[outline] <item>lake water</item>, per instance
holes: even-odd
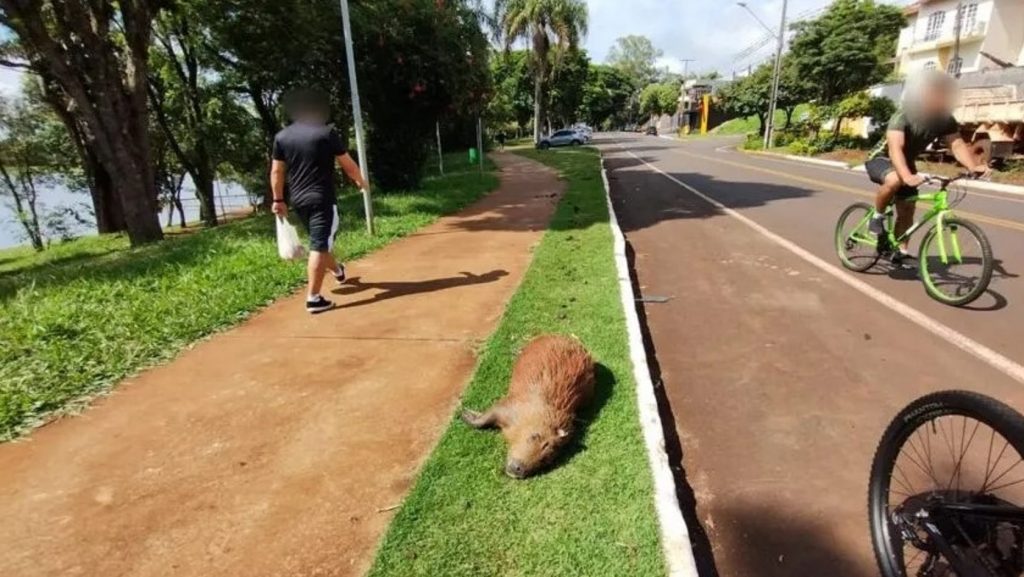
[[[94,218],[91,213],[91,198],[87,192],[73,192],[61,186],[52,186],[41,189],[37,205],[41,221],[45,222],[45,213],[65,207],[74,208],[87,223],[83,224],[75,223],[68,219],[68,223],[75,236],[96,235]],[[27,244],[28,240],[21,225],[17,220],[13,200],[7,194],[0,194],[0,248],[7,248]],[[248,196],[241,187],[232,183],[217,183],[215,193],[218,214],[250,207]],[[199,218],[199,204],[190,181],[186,180],[182,195],[182,202],[187,222],[196,222]],[[160,215],[161,225],[166,224],[166,208]],[[178,223],[178,217],[176,213],[173,222]],[[59,237],[52,240],[59,241]]]

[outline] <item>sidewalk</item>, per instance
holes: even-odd
[[[552,170],[512,155],[495,155],[503,171],[500,189],[456,216],[446,218],[349,266],[351,281],[334,292],[340,308],[311,318],[302,309],[303,294],[281,300],[242,326],[201,343],[171,363],[135,377],[83,415],[45,426],[23,441],[0,446],[0,576],[71,576],[360,575],[369,566],[377,541],[451,415],[475,365],[475,348],[495,327],[530,262],[532,247],[542,236],[563,187]]]

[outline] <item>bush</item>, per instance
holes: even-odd
[[[748,133],[742,149],[746,150],[764,150],[764,145],[763,136],[756,133]]]
[[[841,149],[866,149],[870,147],[870,141],[861,137],[845,134],[837,136],[830,134],[820,134],[815,137],[796,139],[789,144],[789,148],[792,153],[805,156],[813,156]]]

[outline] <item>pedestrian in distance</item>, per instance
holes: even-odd
[[[339,284],[345,280],[344,264],[337,262],[332,253],[339,223],[336,199],[335,164],[365,193],[367,184],[358,166],[349,155],[346,142],[328,122],[330,114],[329,103],[326,94],[310,90],[298,90],[285,97],[285,111],[292,122],[275,136],[270,177],[273,200],[272,210],[275,215],[286,217],[290,207],[309,234],[309,254],[307,266],[308,286],[306,310],[312,314],[332,309],[333,303],[321,295],[323,280],[329,270]]]
[[[496,140],[499,146],[499,151],[504,151],[506,141],[507,137],[503,130],[499,130],[495,137]]]

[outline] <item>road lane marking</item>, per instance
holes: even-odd
[[[836,191],[848,193],[868,198],[875,198],[875,194],[855,188],[831,183],[815,179],[793,175],[781,171],[704,155],[696,154],[677,147],[676,151],[680,154],[694,158],[725,164],[732,166],[756,171],[812,185],[815,187],[831,189]],[[1024,223],[982,215],[965,211],[956,210],[956,213],[975,221],[980,222],[1024,232]]]
[[[928,331],[1024,385],[1024,367],[1010,359],[963,334],[933,319],[913,308],[839,269],[787,239],[776,234],[761,225],[639,157],[631,151],[626,151],[634,158],[644,165],[685,189],[780,246],[788,250],[803,260]]]

